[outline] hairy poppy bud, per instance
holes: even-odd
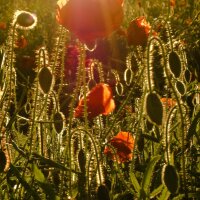
[[[37,17],[33,14],[29,12],[25,11],[21,11],[17,10],[15,13],[14,17],[13,24],[16,24],[16,27],[20,29],[31,29],[35,27],[37,23]]]

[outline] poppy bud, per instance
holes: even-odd
[[[15,12],[13,24],[17,23],[15,24],[17,25],[16,27],[20,29],[30,29],[34,28],[37,22],[37,17],[33,14],[29,12],[25,11],[20,11],[18,10]]]

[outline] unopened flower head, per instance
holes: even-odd
[[[37,18],[35,14],[25,11],[22,10],[22,11],[17,10],[14,15],[13,25],[17,24],[16,25],[16,28],[20,29],[25,30],[31,29],[35,27],[37,23]]]

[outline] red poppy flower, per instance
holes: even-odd
[[[58,3],[57,15],[57,19],[58,23],[62,25],[77,36],[82,42],[88,43],[92,43],[95,39],[99,38],[106,37],[119,27],[121,25],[123,18],[122,0],[67,0],[69,1],[60,0]]]
[[[150,26],[147,22],[144,16],[141,16],[131,21],[127,31],[127,36],[128,44],[131,45],[135,45],[135,46],[139,45],[143,46],[146,45],[147,41],[150,31],[151,27]]]
[[[5,22],[0,22],[0,29],[4,30],[4,28],[5,30],[7,26]]]
[[[100,114],[107,115],[112,112],[115,108],[115,102],[114,102],[111,88],[106,84],[102,83],[100,83],[93,87],[92,89],[87,95],[86,99],[87,103],[87,108],[88,118],[91,119],[99,115]],[[84,98],[81,98],[78,105],[75,109],[74,117],[82,117],[84,112]]]
[[[117,157],[118,162],[120,163],[124,162],[129,161],[132,159],[132,151],[134,147],[134,140],[132,136],[129,132],[120,132],[108,142],[108,143],[114,147],[116,151]],[[114,160],[116,160],[116,158],[111,149],[112,148],[106,147],[104,150],[104,154],[106,154],[112,158]]]
[[[175,7],[176,1],[174,0],[170,0],[170,5],[171,7]]]

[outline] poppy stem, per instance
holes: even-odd
[[[167,67],[167,63],[165,50],[164,46],[161,41],[160,39],[156,38],[151,38],[157,40],[160,46],[162,51],[164,64],[164,68],[169,85],[170,89],[171,88],[176,100],[179,112],[181,122],[180,125],[181,139],[182,139],[181,143],[182,149],[182,161],[183,179],[183,186],[185,193],[186,197],[187,196],[187,192],[188,190],[186,184],[186,170],[185,161],[184,150],[185,142],[184,121],[182,106],[175,89],[173,85],[171,80],[171,76],[169,74]]]
[[[124,107],[127,103],[129,99],[131,96],[131,95],[135,89],[135,87],[132,87],[126,97],[126,98],[122,103],[122,104],[119,109],[115,116],[115,117],[111,125],[110,126],[110,127],[107,132],[106,132],[104,137],[103,140],[104,141],[107,136],[108,138],[110,134],[112,129],[113,129],[114,126],[116,121],[117,121],[117,117],[119,116],[122,111]],[[143,68],[142,68],[140,73],[137,78],[136,83],[138,83],[143,75],[144,73],[144,71],[146,67],[144,64]]]

